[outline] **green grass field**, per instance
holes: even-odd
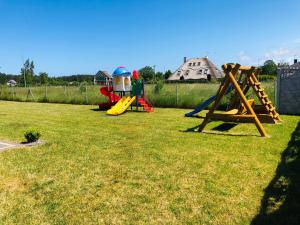
[[[129,112],[119,117],[108,117],[104,112],[94,111],[94,106],[11,102],[0,101],[0,140],[15,142],[22,142],[24,131],[32,126],[41,132],[44,145],[28,148],[19,148],[0,153],[0,224],[129,224],[218,224],[222,225],[237,224],[296,224],[300,221],[298,211],[300,206],[299,189],[299,163],[300,117],[292,116],[282,116],[284,123],[277,125],[264,125],[271,138],[260,138],[254,125],[242,124],[222,133],[215,128],[222,122],[212,122],[206,129],[206,133],[192,132],[192,128],[201,123],[202,119],[182,117],[188,110],[182,109],[156,108],[154,113]],[[281,221],[291,221],[288,223],[278,223]]]
[[[108,102],[107,98],[99,93],[99,86],[93,86],[81,87],[69,86],[31,87],[32,95],[28,93],[28,88],[17,87],[11,88],[4,86],[0,86],[0,99],[4,100],[23,101],[45,102],[60,103],[85,104],[96,105],[101,102]],[[154,85],[147,84],[145,88],[147,98],[154,106],[159,107],[182,108],[194,108],[211,96],[216,94],[219,84],[217,83],[195,83],[191,84],[183,83],[178,84],[165,84],[161,91],[158,93],[154,93]],[[271,100],[275,103],[275,84],[273,80],[268,82],[263,82],[264,87]],[[229,98],[227,97],[222,101],[221,106],[226,107]]]

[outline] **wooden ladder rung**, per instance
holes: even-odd
[[[264,94],[260,97],[263,98],[268,98],[268,95]]]
[[[264,104],[267,105],[273,104],[272,103],[269,99],[267,102],[266,100]]]
[[[260,86],[262,84],[259,82],[254,82],[255,87],[256,86]]]
[[[275,110],[275,107],[272,106],[272,107],[267,110],[270,111],[270,112]]]
[[[279,116],[279,115],[277,112],[271,116],[274,118],[278,118]]]

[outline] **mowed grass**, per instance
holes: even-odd
[[[93,111],[95,107],[89,106],[54,104],[8,102],[0,101],[0,140],[15,142],[23,141],[22,136],[25,130],[31,127],[37,128],[41,132],[44,145],[28,148],[18,148],[0,153],[0,224],[156,224],[250,224],[260,210],[264,190],[273,178],[282,153],[286,148],[300,117],[282,116],[284,123],[277,125],[264,125],[271,138],[260,138],[254,125],[244,124],[239,125],[221,135],[215,134],[214,128],[221,122],[212,122],[206,129],[206,133],[192,132],[191,128],[201,123],[202,119],[182,117],[189,110],[179,109],[164,109],[156,108],[154,113],[130,112],[118,117],[105,116],[105,112]]]

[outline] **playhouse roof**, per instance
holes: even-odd
[[[116,69],[114,71],[112,75],[113,76],[126,76],[131,75],[131,71],[130,73],[125,67],[121,66]]]

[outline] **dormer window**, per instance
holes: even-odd
[[[204,72],[204,74],[207,74],[208,73],[208,69],[205,69]]]
[[[189,66],[192,66],[192,63],[189,63]]]
[[[196,64],[196,62],[194,62],[193,65],[194,67]]]
[[[201,62],[198,62],[198,66],[202,65],[201,64]]]
[[[198,72],[198,74],[202,74],[202,70],[201,68]]]

